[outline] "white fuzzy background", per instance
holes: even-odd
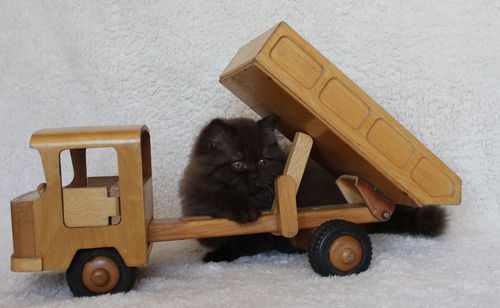
[[[0,171],[0,306],[108,306],[229,307],[414,306],[487,307],[500,306],[500,176],[500,5],[497,1],[244,1],[34,1],[0,0]],[[199,260],[203,252],[194,241],[155,245],[150,266],[140,270],[135,289],[127,294],[81,299],[73,299],[66,286],[63,272],[33,273],[10,273],[10,259],[12,249],[9,200],[44,181],[39,156],[27,147],[31,133],[40,128],[84,125],[147,124],[152,132],[155,217],[180,215],[180,207],[177,189],[193,139],[202,125],[214,117],[255,116],[253,112],[218,83],[218,76],[241,46],[281,20],[286,21],[397,119],[459,175],[463,181],[463,198],[461,207],[449,207],[451,227],[446,235],[436,239],[391,235],[373,235],[374,257],[369,271],[357,276],[340,278],[321,278],[312,271],[305,255],[289,256],[273,253],[244,258],[230,264],[204,264]]]

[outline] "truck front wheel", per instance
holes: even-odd
[[[135,281],[136,273],[136,268],[127,266],[117,251],[112,248],[100,248],[98,249],[80,250],[75,256],[72,263],[66,273],[67,283],[74,296],[90,296],[109,293],[127,292],[132,288]]]
[[[309,261],[313,269],[322,276],[338,275],[342,276],[359,273],[367,269],[370,263],[372,255],[372,247],[370,239],[366,232],[359,226],[351,222],[340,220],[333,220],[325,223],[315,230],[309,244],[308,255]]]

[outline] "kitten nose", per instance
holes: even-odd
[[[260,176],[256,173],[250,173],[249,176],[250,179],[253,180],[259,179],[257,178]]]

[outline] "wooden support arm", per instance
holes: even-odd
[[[336,183],[349,204],[360,203],[365,203],[374,217],[381,221],[386,221],[390,219],[395,208],[395,204],[358,176],[346,175],[341,175],[336,181]]]
[[[309,156],[313,142],[312,138],[308,135],[300,132],[297,132],[294,137],[294,139],[291,150],[288,157],[284,168],[283,175],[291,176],[298,190]],[[276,199],[272,207],[271,212],[276,214],[277,210]]]
[[[298,221],[296,199],[297,188],[294,179],[288,175],[280,175],[275,181],[275,201],[277,205],[277,215],[279,232],[283,237],[292,238],[298,233]]]

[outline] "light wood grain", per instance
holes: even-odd
[[[277,205],[277,212],[279,232],[282,236],[289,238],[293,237],[297,234],[298,230],[297,208],[296,199],[297,188],[293,177],[289,175],[280,175],[275,181],[275,192],[276,196],[275,198]]]
[[[289,156],[287,159],[284,169],[283,174],[291,176],[296,183],[300,183],[302,179],[312,146],[313,142],[311,137],[308,135],[297,131],[294,138]]]
[[[246,224],[241,224],[222,218],[212,218],[204,216],[171,218],[153,219],[149,227],[147,238],[148,242],[156,242],[177,240],[207,238],[212,237],[247,234],[262,233],[268,232],[273,233],[280,233],[277,214],[266,212],[254,222]],[[357,223],[366,223],[379,221],[372,215],[367,207],[362,204],[342,204],[338,205],[331,205],[299,208],[297,213],[298,229],[305,229],[315,228],[327,221],[334,219],[341,219]]]
[[[41,194],[30,200],[32,204],[33,222],[26,224],[25,229],[32,225],[34,232],[35,256],[25,253],[15,247],[14,252],[15,260],[35,257],[41,260],[43,270],[66,270],[78,250],[103,247],[114,247],[120,254],[128,266],[146,266],[150,248],[146,240],[146,231],[153,215],[151,169],[149,132],[146,126],[119,126],[99,127],[89,127],[54,129],[44,129],[33,134],[30,145],[40,152],[46,180],[46,187]],[[116,150],[118,162],[119,177],[110,177],[98,179],[90,179],[90,187],[86,187],[89,179],[73,182],[82,189],[92,189],[96,182],[103,181],[107,183],[101,189],[104,193],[117,194],[120,200],[120,220],[118,224],[92,227],[69,227],[64,224],[63,191],[61,184],[60,162],[59,153],[64,150],[76,150],[73,161],[83,164],[85,160],[82,149],[95,147],[111,147]],[[86,176],[83,166],[77,166],[80,177]],[[113,188],[118,180],[119,191]],[[19,215],[13,214],[13,220],[19,219]],[[13,230],[15,239],[20,232]]]
[[[230,74],[235,71],[236,71],[249,64],[248,61],[255,57],[265,43],[270,37],[274,32],[277,26],[275,26],[262,34],[258,37],[252,40],[243,47],[238,52],[226,68],[223,74]]]
[[[106,226],[110,224],[110,218],[119,215],[119,202],[117,197],[108,197],[107,188],[105,187],[88,187],[86,188],[63,188],[63,200],[64,224],[68,227],[87,227]]]
[[[346,205],[340,204],[342,205],[335,205],[315,207],[309,207],[299,208],[298,215],[299,229],[308,229],[315,228],[330,220],[339,219],[348,221],[359,224],[363,223],[380,222],[377,218],[371,214],[370,210],[366,206],[365,204],[352,204]]]
[[[17,258],[13,256],[11,258],[11,270],[15,272],[31,272],[42,271],[42,260],[43,259],[34,257],[34,258],[27,257],[21,258]]]
[[[89,177],[87,187],[106,187],[108,196],[109,197],[119,198],[120,195],[119,180],[118,176],[106,176],[102,177]]]
[[[294,138],[293,143],[284,168],[283,175],[287,175],[292,177],[297,186],[300,185],[309,156],[312,146],[313,142],[311,137],[306,134],[300,132],[296,132]],[[277,209],[277,205],[274,201],[271,212],[276,213]]]
[[[239,53],[239,66],[229,65],[220,77],[220,82],[259,114],[263,116],[274,114],[280,116],[281,122],[278,128],[284,135],[291,139],[296,131],[305,132],[315,140],[311,156],[325,168],[335,174],[353,174],[361,176],[369,182],[377,187],[395,203],[420,206],[426,204],[459,204],[461,197],[461,181],[459,177],[360,88],[291,28],[287,24],[282,22],[265,35],[266,39],[257,41],[261,46],[252,45],[252,52],[246,52],[244,46]]]
[[[20,196],[11,201],[11,218],[12,224],[13,246],[14,252],[12,257],[35,257],[36,255],[35,247],[33,211],[33,201],[39,198],[39,193],[35,191]]]
[[[71,149],[70,152],[73,169],[73,179],[71,183],[67,187],[87,187],[87,176],[86,153],[86,149]]]
[[[395,204],[390,201],[382,194],[363,180],[357,176],[343,175],[336,180],[336,184],[349,204],[364,202],[374,217],[381,221],[386,221],[390,219],[395,208]]]
[[[364,200],[359,191],[356,187],[355,184],[357,182],[358,178],[359,177],[347,175],[341,175],[336,181],[336,183],[339,188],[339,189],[346,200],[349,204],[357,203],[361,203],[365,201]]]
[[[148,242],[157,242],[177,240],[205,238],[233,235],[238,235],[260,233],[266,232],[279,233],[276,214],[264,214],[259,217],[259,219],[254,222],[246,224],[242,224],[222,218],[199,217],[181,218],[173,218],[153,219],[149,226],[147,238]]]

